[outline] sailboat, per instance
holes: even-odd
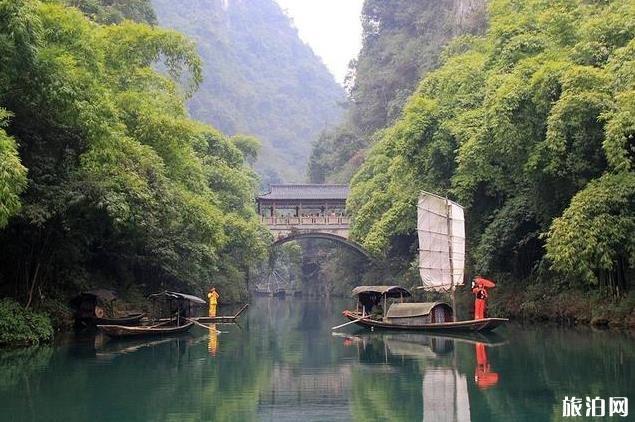
[[[483,331],[492,330],[509,320],[502,318],[487,318],[457,321],[454,312],[456,287],[464,284],[465,245],[465,224],[463,207],[455,202],[429,192],[422,192],[418,200],[417,209],[417,226],[419,245],[419,269],[422,285],[417,288],[429,291],[441,291],[450,293],[452,305],[442,302],[420,303],[407,303],[403,300],[413,295],[408,290],[400,286],[359,286],[353,289],[353,296],[358,298],[356,311],[346,310],[342,313],[351,322],[333,328],[338,328],[353,323],[361,326],[373,328],[425,331]],[[381,308],[381,315],[372,312],[374,307]],[[389,307],[388,299],[394,299]]]

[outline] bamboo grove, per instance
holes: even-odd
[[[363,164],[352,179],[352,191],[348,205],[354,217],[353,235],[367,248],[379,256],[415,256],[416,197],[421,189],[449,196],[467,206],[471,271],[489,274],[507,282],[526,280],[604,290],[621,296],[633,278],[635,263],[635,178],[633,163],[635,156],[635,1],[531,0],[496,0],[489,2],[489,26],[484,36],[464,35],[453,40],[442,53],[440,67],[423,78],[395,125],[375,133]]]
[[[0,246],[0,284],[2,292],[30,305],[49,297],[62,297],[68,291],[99,285],[134,291],[168,287],[200,291],[213,283],[222,288],[228,301],[244,294],[247,267],[266,253],[266,234],[258,223],[252,203],[258,180],[248,163],[257,148],[252,139],[228,138],[213,128],[188,118],[184,103],[201,82],[201,65],[193,44],[178,33],[119,18],[116,24],[101,23],[58,1],[2,0],[0,4]]]

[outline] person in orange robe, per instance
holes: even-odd
[[[486,311],[486,301],[488,294],[486,288],[481,284],[475,282],[475,286],[472,290],[476,297],[475,300],[475,306],[474,319],[484,319]]]
[[[216,314],[218,299],[220,295],[216,292],[216,289],[212,287],[209,291],[208,293],[209,305],[209,316],[212,317],[216,317]]]

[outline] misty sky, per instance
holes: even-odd
[[[281,7],[293,20],[302,40],[309,44],[315,53],[320,56],[325,64],[333,74],[337,82],[341,84],[345,76],[349,61],[356,57],[361,47],[361,24],[360,19],[363,0],[276,0]]]

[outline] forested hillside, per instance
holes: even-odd
[[[252,204],[258,178],[245,162],[244,143],[236,143],[214,128],[188,118],[184,102],[201,82],[202,66],[193,43],[178,33],[130,21],[106,18],[107,26],[90,21],[87,15],[101,23],[103,16],[129,16],[125,9],[85,9],[70,8],[59,2],[17,0],[0,2],[0,245],[0,295],[16,298],[28,307],[35,305],[51,310],[69,293],[95,286],[110,286],[131,294],[171,287],[200,292],[212,283],[223,288],[226,299],[236,298],[244,292],[246,267],[264,255],[267,236],[258,222]],[[166,73],[153,70],[158,60]]]
[[[396,254],[415,257],[416,198],[422,189],[448,196],[466,206],[470,270],[495,277],[503,287],[522,281],[525,292],[541,286],[541,295],[523,303],[524,309],[542,306],[551,293],[577,288],[604,292],[620,298],[632,286],[635,263],[635,141],[635,1],[593,2],[570,0],[559,2],[496,0],[489,2],[489,26],[485,37],[460,36],[442,52],[441,66],[423,79],[394,126],[378,133],[364,163],[353,179],[349,207],[354,217],[353,235],[369,250],[380,255]],[[570,303],[564,299],[553,312],[562,312]]]
[[[364,158],[364,151],[372,142],[373,133],[391,124],[400,114],[403,106],[416,87],[422,76],[438,66],[440,51],[456,35],[481,33],[486,27],[486,0],[480,0],[366,0],[362,9],[363,45],[358,58],[352,62],[347,83],[350,103],[345,122],[337,127],[322,134],[312,152],[309,167],[310,180],[317,183],[326,181],[348,182]]]
[[[188,35],[196,44],[202,60],[203,82],[188,104],[192,116],[213,125],[228,135],[241,134],[255,135],[264,143],[256,167],[266,183],[280,181],[303,181],[312,143],[325,128],[338,122],[343,111],[344,91],[336,82],[318,57],[299,38],[296,30],[274,0],[194,0],[177,3],[167,0],[152,0],[160,25],[173,28]]]

